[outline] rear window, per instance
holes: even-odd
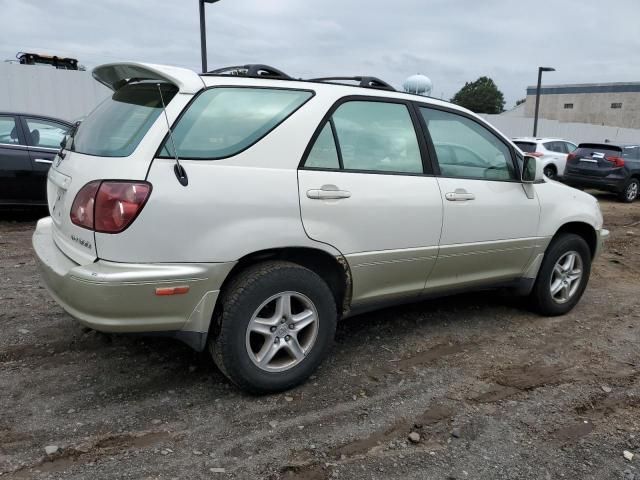
[[[514,142],[519,149],[526,153],[536,152],[536,147],[537,147],[536,143],[530,142],[523,142],[518,141]]]
[[[640,146],[634,145],[628,145],[623,148],[623,158],[638,159],[640,159]]]
[[[162,112],[162,105],[157,82],[151,83],[134,83],[126,85],[114,92],[112,96],[99,105],[87,118],[83,120],[75,134],[70,147],[72,151],[90,155],[110,157],[125,157],[131,155],[151,126]],[[177,92],[177,86],[160,83],[165,104],[168,104]]]
[[[313,94],[308,91],[266,88],[234,87],[216,87],[204,91],[196,98],[173,128],[173,139],[180,158],[189,159],[219,159],[234,155],[256,143],[305,103]],[[168,137],[161,152],[162,157],[173,157],[172,141]]]
[[[614,156],[620,156],[622,152],[621,148],[617,146],[609,144],[580,144],[577,148],[573,153],[577,156],[582,157],[591,157]]]

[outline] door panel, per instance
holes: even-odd
[[[337,171],[300,170],[298,174],[301,210],[304,227],[310,238],[330,244],[340,251],[346,257],[351,269],[353,285],[353,301],[357,302],[401,294],[419,292],[423,290],[426,279],[435,263],[442,224],[442,198],[435,177],[373,174]],[[321,190],[323,186],[349,193],[349,197],[335,199],[309,198],[308,191]]]
[[[344,255],[350,267],[353,287],[352,300],[354,304],[395,296],[422,292],[427,278],[436,260],[442,223],[442,199],[435,177],[425,175],[426,142],[416,134],[417,117],[406,101],[354,96],[344,98],[334,106],[318,129],[317,135],[303,161],[303,169],[298,172],[301,214],[306,233],[313,239],[330,244]]]
[[[427,290],[434,290],[482,285],[520,277],[540,241],[537,237],[540,209],[538,197],[528,198],[522,184],[516,180],[517,170],[512,147],[477,119],[457,112],[421,107],[420,112],[437,158],[440,174],[438,181],[443,197],[443,226],[438,259],[426,285]]]
[[[14,116],[2,115],[0,119],[0,202],[8,204],[20,204],[27,203],[29,198],[27,192],[32,173],[32,169],[29,155],[19,123]]]
[[[47,174],[52,163],[57,153],[60,149],[60,144],[64,137],[69,132],[70,126],[53,120],[22,116],[22,125],[29,148],[29,154],[33,171],[29,185],[29,198],[34,202],[46,204],[47,200]]]
[[[463,287],[515,278],[521,275],[533,252],[542,241],[536,237],[539,223],[539,203],[537,198],[529,199],[520,183],[448,178],[438,178],[443,194],[464,190],[474,199],[455,201],[445,200],[442,236],[438,261],[427,283],[427,289],[437,289],[453,285]]]

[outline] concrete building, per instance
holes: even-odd
[[[579,84],[555,85],[543,85],[541,89],[539,117],[551,120],[638,129],[640,128],[640,82],[619,83]],[[525,117],[534,117],[535,106],[536,86],[528,86],[525,107]]]

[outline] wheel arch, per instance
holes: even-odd
[[[352,285],[350,268],[343,256],[335,256],[321,249],[310,247],[285,247],[262,250],[250,253],[239,259],[236,264],[226,277],[220,288],[220,298],[235,278],[247,268],[256,264],[271,260],[279,260],[291,262],[312,270],[326,282],[333,294],[336,304],[336,309],[341,317],[349,311],[351,300]],[[222,304],[219,300],[215,306],[211,322],[210,333],[216,334],[222,308]]]
[[[588,245],[591,253],[592,259],[595,255],[597,250],[597,233],[594,227],[586,222],[577,221],[573,221],[564,224],[555,233],[552,240],[566,233],[576,234],[584,239]]]

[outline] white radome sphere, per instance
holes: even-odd
[[[416,74],[407,78],[403,84],[404,91],[408,93],[416,94],[426,96],[430,96],[432,91],[433,85],[431,80],[426,76],[420,74]]]

